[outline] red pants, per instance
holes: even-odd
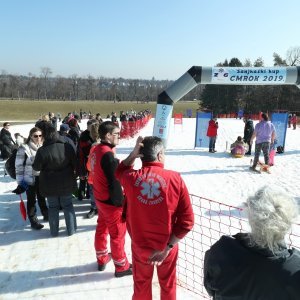
[[[152,281],[154,266],[147,263],[147,261],[152,251],[148,249],[142,248],[132,244],[133,273],[134,285],[134,293],[132,299],[135,300],[152,300]],[[170,252],[167,258],[163,262],[160,266],[157,266],[157,273],[161,291],[161,300],[176,300],[176,265],[178,254],[178,246],[175,246]]]
[[[107,248],[107,239],[108,233],[110,236],[110,242],[111,254],[113,261],[115,265],[115,270],[118,272],[126,270],[130,267],[124,250],[126,229],[126,223],[121,221],[122,207],[117,207],[101,203],[100,201],[96,200],[96,203],[98,211],[98,217],[95,235],[95,247],[97,259],[98,264],[104,264],[107,260],[108,251]]]

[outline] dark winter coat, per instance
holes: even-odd
[[[58,132],[59,136],[60,140],[61,140],[65,143],[66,143],[70,144],[73,148],[76,153],[76,147],[73,141],[70,137],[66,132],[62,132],[60,131]]]
[[[94,142],[95,141],[91,138],[90,133],[88,130],[86,130],[81,133],[78,143],[78,175],[81,177],[87,176],[88,172],[87,171],[86,165],[90,151],[91,147]]]
[[[13,149],[17,148],[16,147],[15,143],[12,138],[11,134],[7,129],[3,128],[2,129],[0,133],[0,142],[1,158],[4,160],[8,158],[12,153]]]
[[[293,249],[287,249],[283,244],[281,249],[274,254],[268,249],[252,245],[249,238],[249,234],[244,233],[240,233],[234,236],[223,236],[205,253],[204,266],[204,285],[209,294],[216,300],[257,300],[261,299],[266,300],[300,300],[300,251]]]
[[[80,135],[80,131],[77,126],[70,126],[69,134],[68,132],[70,138],[71,138],[75,145],[77,147]]]
[[[253,122],[252,120],[248,119],[245,124],[244,131],[244,136],[243,138],[245,142],[250,142],[250,140],[254,131],[254,127]]]
[[[42,147],[38,149],[33,166],[33,170],[40,171],[40,177],[39,181],[40,193],[44,196],[66,196],[71,194],[76,188],[76,177],[75,173],[76,163],[76,155],[73,147],[69,144],[64,142],[58,138],[50,141],[45,141]]]

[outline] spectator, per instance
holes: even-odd
[[[51,112],[49,116],[50,120],[51,123],[53,127],[57,130],[57,118],[53,112]]]
[[[253,122],[250,117],[251,116],[245,116],[244,120],[245,124],[244,129],[244,135],[243,139],[246,144],[247,142],[248,147],[248,151],[244,154],[247,155],[251,155],[251,152],[252,146],[250,142],[252,136],[254,131],[254,127]]]
[[[15,142],[17,147],[19,148],[26,140],[20,133],[15,133],[14,135],[16,142]]]
[[[123,122],[127,121],[127,117],[124,111],[123,110],[120,114],[120,122]]]
[[[119,144],[120,130],[116,124],[110,121],[106,121],[99,125],[99,135],[101,142],[95,149],[90,158],[93,163],[91,163],[91,172],[94,174],[93,179],[93,190],[98,212],[98,217],[95,235],[95,247],[98,266],[98,271],[103,271],[112,257],[115,267],[115,277],[121,277],[132,274],[131,264],[129,263],[124,250],[126,229],[126,224],[121,220],[123,200],[123,193],[120,183],[115,177],[115,171],[118,165],[118,161],[115,157],[115,146]],[[111,254],[108,253],[107,244],[108,233],[110,236],[110,244]]]
[[[218,151],[215,150],[215,145],[217,136],[218,124],[217,120],[212,118],[209,122],[207,131],[207,135],[209,138],[209,151],[210,153],[214,153]]]
[[[241,233],[231,236],[223,236],[205,253],[204,266],[204,285],[209,295],[216,299],[241,299],[245,300],[256,299],[272,300],[276,299],[285,300],[296,300],[300,299],[300,252],[295,249],[287,249],[284,239],[287,232],[290,230],[293,220],[298,215],[298,208],[295,200],[284,191],[277,187],[269,187],[265,186],[257,191],[253,197],[249,197],[247,201],[248,215],[249,222],[251,229],[251,233]]]
[[[90,150],[92,145],[95,141],[91,138],[90,131],[91,125],[99,122],[95,119],[92,119],[87,121],[87,129],[81,133],[78,142],[78,175],[80,179],[79,181],[78,200],[81,201],[85,198],[89,199],[90,197],[89,193],[89,189],[87,181],[88,172],[86,166]]]
[[[154,265],[157,265],[157,272],[161,290],[161,299],[166,299],[171,300],[176,299],[176,263],[178,255],[178,242],[192,229],[194,222],[194,216],[187,188],[179,173],[164,169],[165,154],[162,139],[155,137],[146,137],[143,139],[139,136],[135,147],[131,153],[119,166],[116,173],[124,189],[126,200],[123,214],[126,219],[131,240],[133,267],[134,291],[132,299],[141,299],[148,300],[152,299],[152,289],[151,287]],[[142,168],[138,170],[133,169],[134,162],[137,157],[141,157],[142,163]]]
[[[99,123],[100,125],[103,121],[103,118],[102,120],[101,115],[100,113],[97,113],[95,117],[96,119]]]
[[[64,142],[70,144],[73,148],[76,153],[76,148],[74,143],[72,139],[70,137],[68,133],[70,129],[69,125],[65,123],[62,123],[60,126],[59,135],[60,139]]]
[[[76,149],[77,148],[79,139],[81,133],[78,126],[78,120],[74,118],[68,122],[70,129],[68,133],[70,137],[75,145]]]
[[[4,160],[8,159],[12,153],[13,150],[17,147],[13,139],[9,130],[10,128],[10,123],[8,122],[4,122],[3,124],[3,128],[1,129],[0,136],[0,142],[1,158]]]
[[[76,155],[72,146],[59,139],[57,132],[53,126],[48,129],[43,146],[38,149],[33,165],[33,169],[40,172],[39,186],[41,195],[47,197],[49,218],[50,232],[53,237],[57,236],[59,231],[59,211],[61,206],[64,214],[68,235],[74,234],[77,228],[75,212],[72,201],[72,193],[76,188],[76,177],[75,173],[76,167]]]
[[[16,170],[16,180],[18,184],[18,187],[26,186],[27,206],[27,214],[32,228],[38,230],[42,229],[45,226],[40,223],[37,216],[36,203],[36,198],[38,199],[38,203],[39,207],[44,219],[44,221],[48,221],[48,209],[46,203],[45,197],[40,194],[39,185],[39,172],[35,171],[32,167],[35,157],[37,150],[42,146],[43,142],[42,132],[38,127],[33,127],[30,131],[26,143],[21,145],[18,149],[15,162]],[[20,193],[24,192],[21,189]]]
[[[116,112],[112,112],[111,120],[112,122],[117,124],[118,122],[117,116]]]
[[[291,124],[292,114],[289,114],[288,117],[288,128],[292,127],[291,126]]]
[[[88,180],[89,193],[91,201],[91,206],[90,210],[87,214],[86,217],[90,219],[91,218],[92,218],[99,213],[98,212],[93,192],[93,179],[94,175],[92,171],[91,170],[91,163],[93,163],[93,161],[89,158],[93,157],[92,153],[94,152],[96,145],[100,144],[99,133],[99,125],[101,125],[97,122],[90,125],[90,129],[89,129],[92,140],[95,141],[92,145],[90,150],[86,167],[88,171]]]
[[[266,165],[269,165],[269,156],[270,146],[271,142],[273,144],[276,137],[276,134],[274,125],[269,121],[268,116],[266,113],[262,113],[261,117],[262,117],[261,121],[257,124],[256,125],[254,131],[250,140],[250,144],[252,145],[254,139],[256,138],[255,150],[255,154],[253,164],[250,168],[251,170],[255,171],[259,160],[260,152],[263,151],[264,159]]]
[[[296,130],[297,121],[297,117],[296,114],[292,114],[294,115],[291,117],[291,123],[293,127],[293,130]]]

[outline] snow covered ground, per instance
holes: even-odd
[[[113,274],[114,268],[111,262],[104,272],[98,272],[95,257],[93,243],[96,218],[90,220],[84,218],[89,209],[89,201],[74,201],[78,225],[78,232],[69,238],[66,234],[64,221],[61,215],[60,233],[58,238],[51,238],[48,224],[44,223],[45,227],[39,231],[32,231],[28,222],[22,220],[19,211],[19,198],[10,191],[16,187],[15,182],[3,173],[4,162],[0,161],[0,299],[80,299],[84,298],[95,299],[131,299],[133,282],[131,277],[116,279]],[[196,119],[184,119],[182,126],[171,123],[165,167],[181,173],[191,194],[211,199],[229,205],[240,207],[247,197],[263,185],[279,185],[286,189],[300,201],[300,184],[298,170],[300,163],[300,130],[287,129],[285,153],[275,156],[275,166],[271,168],[271,174],[257,174],[249,171],[250,157],[238,158],[231,158],[226,151],[226,142],[230,144],[239,135],[243,135],[244,124],[242,120],[230,119],[219,119],[219,128],[216,146],[217,153],[209,153],[207,149],[194,149]],[[121,140],[117,150],[117,155],[121,160],[128,155],[135,143],[135,139]],[[178,286],[178,299],[199,299],[199,296]],[[11,126],[11,133],[19,132],[26,137],[32,124]],[[147,126],[139,133],[143,136],[152,135],[153,125],[152,119]],[[156,278],[154,284],[154,299],[159,299],[159,290]],[[130,240],[128,236],[126,243],[126,250],[130,260]],[[81,125],[82,129],[86,128],[84,121]],[[136,167],[141,166],[138,161]]]

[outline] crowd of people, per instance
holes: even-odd
[[[13,139],[9,131],[9,123],[5,122],[0,134],[1,140],[8,141],[9,145],[7,149],[2,147],[4,160],[13,149],[18,149],[15,163],[17,187],[14,192],[18,194],[26,192],[27,198],[27,213],[32,229],[39,230],[43,228],[37,216],[36,199],[44,220],[49,222],[51,237],[59,236],[59,211],[63,210],[68,236],[76,234],[77,222],[73,203],[74,193],[77,189],[77,200],[90,199],[91,207],[86,217],[91,218],[98,215],[94,241],[94,245],[98,271],[103,272],[111,261],[114,265],[116,278],[132,275],[134,283],[132,299],[152,300],[152,278],[156,266],[161,292],[161,299],[170,300],[176,299],[176,264],[178,256],[178,243],[194,226],[194,214],[188,190],[180,174],[164,168],[165,150],[162,139],[155,137],[138,137],[135,146],[127,158],[120,162],[116,154],[116,148],[120,140],[120,128],[115,112],[111,116],[111,120],[103,121],[99,113],[88,120],[86,130],[80,130],[80,117],[71,113],[65,117],[57,132],[57,118],[52,114],[43,116],[30,131],[28,138],[20,137],[19,146]],[[239,233],[233,236],[224,236],[206,252],[204,267],[204,285],[210,295],[217,299],[278,299],[298,299],[300,295],[299,279],[300,273],[300,251],[287,249],[284,238],[298,212],[296,201],[282,190],[264,187],[247,200],[247,204],[251,233]],[[251,154],[251,146],[256,138],[254,160],[252,168],[256,167],[261,149],[264,153],[265,163],[269,163],[269,150],[276,137],[274,126],[268,119],[267,114],[262,114],[262,120],[253,128],[252,120],[245,118],[244,137],[239,136],[232,146],[232,151],[238,147],[244,147],[244,154]],[[210,139],[209,152],[214,153],[218,127],[217,119],[210,119],[208,134]],[[131,239],[132,263],[125,253],[125,237],[127,230]],[[142,167],[137,170],[132,167],[136,159],[142,160]],[[270,279],[264,283],[269,274]]]

